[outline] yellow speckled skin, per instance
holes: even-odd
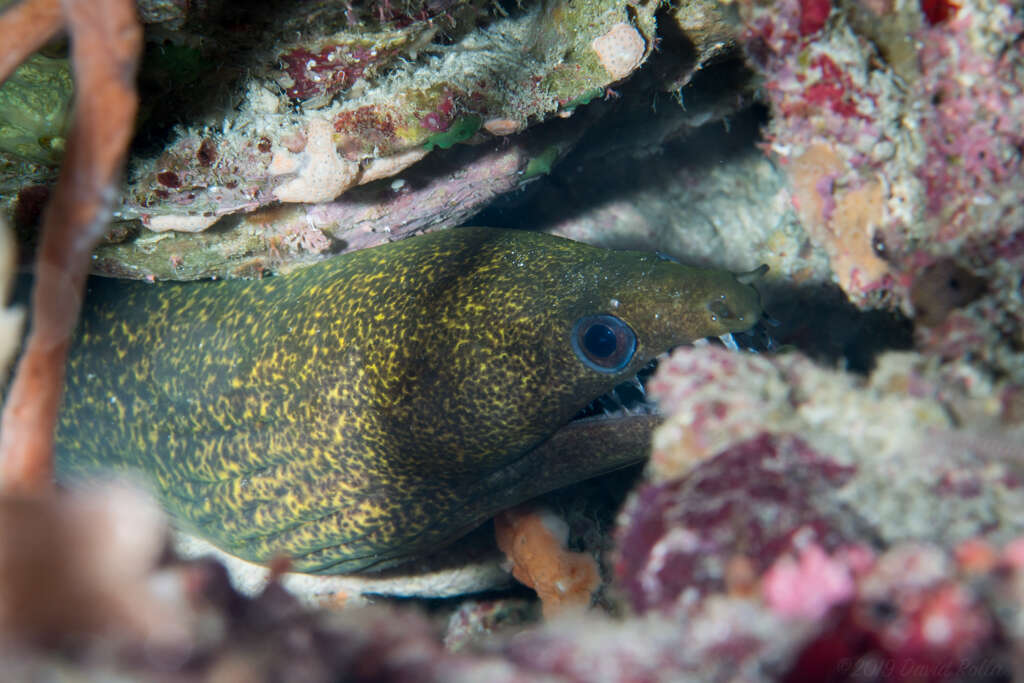
[[[67,388],[58,434],[58,471],[62,477],[101,468],[141,470],[150,479],[169,510],[180,522],[229,552],[256,563],[288,554],[296,571],[346,573],[398,563],[449,542],[505,507],[574,479],[580,480],[639,458],[647,445],[623,446],[620,440],[595,438],[596,430],[615,429],[613,422],[572,427],[588,438],[577,444],[562,427],[589,402],[631,376],[656,355],[679,343],[750,328],[761,314],[757,293],[727,272],[689,268],[645,253],[608,251],[539,233],[460,227],[337,257],[291,274],[262,280],[164,284],[93,281],[68,367]],[[632,327],[638,338],[635,359],[618,374],[605,374],[586,367],[571,350],[570,333],[581,315],[614,313]],[[649,431],[654,419],[642,418],[633,428]]]

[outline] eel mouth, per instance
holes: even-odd
[[[660,414],[656,402],[649,398],[646,389],[647,383],[656,370],[659,362],[667,357],[677,347],[673,347],[652,360],[628,380],[617,385],[610,391],[594,399],[574,416],[571,421],[599,419],[611,419],[628,416]],[[693,342],[692,346],[720,345],[732,351],[756,353],[775,349],[775,343],[768,330],[768,326],[777,326],[778,322],[765,314],[764,318],[747,331],[728,334],[715,338],[705,338]]]

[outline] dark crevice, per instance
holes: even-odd
[[[835,285],[804,286],[775,283],[760,287],[767,311],[781,323],[771,331],[777,345],[783,352],[788,348],[797,349],[821,364],[845,369],[859,373],[868,373],[873,369],[877,355],[888,351],[913,349],[913,322],[899,312],[886,310],[860,310],[849,302],[841,290]]]

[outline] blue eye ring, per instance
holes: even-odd
[[[587,315],[576,322],[571,335],[571,345],[574,352],[581,362],[589,368],[605,374],[613,374],[622,371],[632,360],[636,352],[637,342],[636,334],[629,325],[617,317],[609,314]]]

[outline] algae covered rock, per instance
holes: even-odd
[[[46,191],[40,187],[54,181],[63,153],[72,89],[70,68],[66,60],[36,54],[20,66],[0,87],[0,206],[7,211],[9,219],[16,216],[16,199],[21,192],[27,193],[21,204],[23,212],[26,206],[39,203],[32,198]],[[33,205],[33,213],[41,208]]]
[[[457,224],[494,200],[547,174],[615,102],[626,83],[633,106],[650,109],[648,97],[668,90],[677,109],[687,87],[686,115],[694,121],[727,116],[749,102],[752,83],[729,84],[714,107],[694,106],[692,76],[736,47],[727,13],[706,3],[685,3],[656,17],[657,4],[604,0],[507,3],[446,0],[355,3],[311,2],[297,12],[292,4],[266,0],[256,12],[244,12],[226,2],[182,3],[155,0],[140,3],[140,15],[147,24],[147,49],[140,77],[142,99],[137,139],[112,227],[93,264],[97,273],[138,278],[253,277],[418,231]],[[0,169],[3,204],[21,233],[29,232],[38,219],[57,155],[35,173]],[[660,65],[654,71],[646,66],[661,49]],[[46,133],[31,139],[56,142],[56,134]]]
[[[241,94],[235,106],[217,117],[190,123],[178,131],[158,155],[137,159],[132,168],[120,216],[140,219],[152,230],[200,231],[225,214],[251,210],[272,202],[313,203],[331,201],[352,187],[398,173],[432,150],[491,135],[498,121],[517,129],[546,118],[587,94],[631,75],[653,48],[654,24],[650,10],[612,2],[529,4],[512,16],[494,17],[479,8],[456,5],[433,17],[426,8],[394,21],[363,23],[327,7],[319,11],[317,24],[289,19],[299,36],[267,43],[250,59],[251,74],[233,86]],[[457,17],[471,10],[482,28],[465,29]]]
[[[36,54],[20,66],[0,88],[0,153],[45,166],[55,167],[59,164],[64,148],[64,138],[72,90],[70,67],[66,60]]]

